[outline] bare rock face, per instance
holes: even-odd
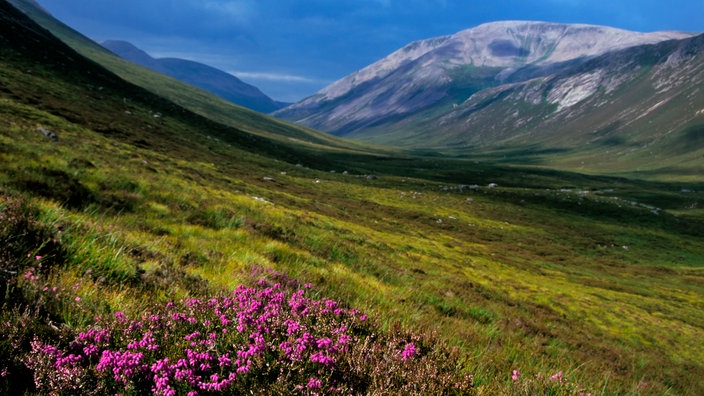
[[[423,110],[446,101],[461,102],[482,89],[508,82],[518,82],[546,74],[560,65],[582,61],[613,51],[636,46],[689,37],[691,34],[680,32],[641,33],[600,26],[520,21],[505,21],[485,24],[447,36],[413,42],[365,68],[339,80],[310,97],[276,112],[276,116],[339,135],[351,133],[385,121],[389,117],[397,118]],[[549,100],[561,107],[570,106],[596,90],[604,77],[595,72],[565,82],[561,88],[552,92]]]
[[[507,21],[489,23],[448,36],[413,42],[379,61],[332,84],[317,93],[327,99],[333,99],[346,94],[356,87],[368,81],[377,80],[397,71],[403,66],[422,58],[422,64],[425,68],[446,70],[447,65],[470,65],[478,67],[516,68],[531,64],[544,65],[600,55],[607,52],[638,45],[651,44],[666,40],[690,37],[691,34],[679,32],[667,32],[641,33],[594,25],[561,24],[537,22]],[[436,77],[433,72],[426,71],[418,77]]]

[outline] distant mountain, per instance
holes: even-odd
[[[285,106],[287,104],[274,101],[263,93],[257,88],[244,82],[230,74],[210,66],[196,62],[175,58],[162,58],[156,59],[127,41],[108,40],[100,44],[108,50],[125,59],[203,89],[234,103],[262,113],[269,113]]]
[[[336,138],[328,134],[297,126],[234,104],[202,89],[123,59],[56,19],[33,0],[9,0],[8,2],[81,55],[127,81],[203,117],[245,133],[247,144],[255,144],[264,141],[266,145],[273,145],[278,147],[299,146],[322,148],[328,146],[345,149],[353,147],[362,151],[367,150],[365,146]],[[65,55],[68,60],[76,55]],[[36,51],[39,55],[47,51]],[[317,159],[308,163],[319,162]]]
[[[448,36],[414,42],[371,65],[336,82],[307,99],[276,112],[276,116],[338,135],[398,146],[464,149],[513,145],[531,146],[540,141],[547,147],[571,147],[591,140],[585,134],[577,140],[573,134],[597,132],[602,135],[629,133],[630,129],[664,111],[668,112],[666,118],[682,128],[701,122],[704,106],[698,82],[702,80],[701,38],[682,32],[639,33],[600,26],[511,21],[486,24]],[[652,131],[651,140],[668,133],[667,129]],[[695,102],[677,108],[678,100]],[[640,144],[630,140],[627,144]]]

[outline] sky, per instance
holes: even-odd
[[[504,20],[532,20],[565,23],[587,23],[643,32],[663,30],[677,30],[691,32],[704,32],[704,0],[497,0],[491,1],[447,0],[36,0],[57,18],[95,41],[114,40],[127,40],[155,57],[176,57],[204,63],[228,72],[257,87],[276,100],[294,102],[311,95],[333,82],[370,64],[413,41],[451,34],[488,22]]]

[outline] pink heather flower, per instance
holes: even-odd
[[[152,364],[150,368],[153,373],[159,373],[168,369],[169,365],[169,361],[168,357],[165,358],[157,360],[154,364]]]
[[[300,327],[299,323],[296,322],[296,321],[289,319],[284,323],[287,325],[287,334],[291,335],[292,334],[296,332]]]
[[[293,352],[293,348],[291,343],[287,341],[286,342],[282,342],[279,346],[280,350],[285,353],[285,355],[289,358],[290,358]]]
[[[333,342],[330,338],[321,338],[316,341],[317,348],[320,349],[329,349]]]
[[[562,382],[563,371],[559,371],[558,373],[550,377],[550,380],[553,381],[557,380],[558,381]]]
[[[196,331],[184,337],[186,339],[184,340],[190,341],[199,337],[200,337],[200,333],[197,331]]]
[[[315,378],[311,377],[307,385],[310,388],[314,389],[318,389],[320,388],[322,384],[321,381]]]
[[[81,300],[81,298],[77,296],[76,298],[75,296],[75,301],[78,302],[82,301]]]
[[[38,280],[38,276],[33,273],[32,270],[32,268],[25,273],[24,278],[34,282]]]
[[[361,315],[359,318],[361,322],[362,320],[362,322],[367,320],[368,316],[365,314],[366,315]]]
[[[348,335],[344,334],[341,334],[338,338],[338,344],[340,345],[344,345],[348,344],[352,341],[352,337]]]
[[[90,344],[92,345],[88,345],[83,348],[83,351],[86,356],[93,357],[97,357],[99,349],[98,346],[94,345]]]
[[[218,356],[219,367],[229,367],[231,364],[231,360],[229,357],[229,353],[225,353],[225,354],[219,357]]]
[[[402,361],[406,361],[412,357],[417,351],[413,342],[412,342],[408,344],[407,344],[401,354],[402,356]]]
[[[513,381],[517,381],[519,379],[521,375],[519,371],[517,370],[513,370],[512,375],[511,377]]]
[[[314,362],[317,362],[327,366],[331,366],[335,363],[335,359],[329,356],[325,355],[321,352],[316,352],[316,353],[310,356],[310,360]]]
[[[35,260],[39,261],[44,257],[40,255],[36,255],[35,258]]]

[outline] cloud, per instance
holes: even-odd
[[[308,83],[326,83],[329,81],[291,74],[282,73],[260,72],[229,71],[229,73],[239,78],[246,79],[285,82]]]

